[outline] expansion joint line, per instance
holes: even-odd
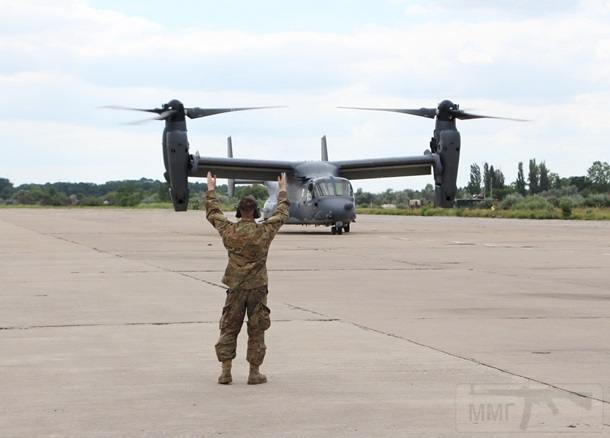
[[[584,394],[561,387],[557,385],[511,371],[476,359],[455,353],[406,337],[367,326],[357,322],[335,317],[302,307],[287,303],[283,303],[292,309],[310,313],[319,316],[331,319],[338,322],[351,325],[359,329],[396,339],[403,341],[461,360],[470,362],[476,365],[485,367],[511,376],[520,378],[580,397],[597,401],[606,404],[610,404],[610,401]]]

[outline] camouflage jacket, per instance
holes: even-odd
[[[220,208],[215,191],[208,191],[206,199],[206,215],[207,219],[221,235],[224,245],[228,252],[228,264],[222,282],[232,289],[240,288],[249,289],[267,285],[267,276],[266,263],[269,247],[278,230],[289,218],[288,210],[289,202],[285,191],[279,193],[277,206],[272,216],[261,223],[257,223],[253,220],[242,219],[238,222],[232,222],[227,219]]]

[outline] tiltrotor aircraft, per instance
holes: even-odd
[[[262,217],[269,217],[274,208],[278,188],[276,178],[282,172],[286,172],[288,180],[288,195],[291,202],[289,224],[309,224],[330,226],[332,234],[341,234],[350,231],[350,225],[356,217],[354,194],[349,180],[433,174],[435,183],[435,205],[442,207],[452,207],[455,199],[460,149],[460,134],[456,128],[456,119],[503,118],[472,114],[459,109],[458,105],[448,100],[442,101],[436,108],[402,109],[339,107],[350,109],[389,111],[435,119],[435,127],[429,148],[423,155],[355,160],[332,161],[328,159],[326,138],[322,136],[321,161],[283,161],[233,158],[231,138],[228,143],[228,157],[201,157],[198,152],[191,155],[187,136],[186,117],[193,119],[227,112],[275,107],[223,108],[186,108],[179,100],[171,100],[160,108],[146,109],[111,106],[106,108],[135,110],[158,114],[151,120],[165,120],[162,141],[162,148],[165,170],[164,176],[169,185],[171,198],[176,211],[186,211],[189,197],[187,181],[189,177],[206,177],[208,170],[218,177],[229,179],[229,195],[233,194],[235,183],[263,182],[267,188],[270,197],[265,203]]]

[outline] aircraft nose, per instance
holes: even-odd
[[[327,219],[331,219],[340,220],[345,216],[345,214],[350,212],[354,208],[348,208],[348,204],[352,204],[344,200],[335,198],[328,198],[320,201],[319,206],[320,211]]]
[[[332,217],[337,220],[343,220],[352,215],[353,213],[354,206],[351,201],[347,201],[340,199],[335,199],[331,201],[333,202],[329,202],[328,206]]]

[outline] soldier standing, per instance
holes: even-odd
[[[266,261],[269,247],[278,230],[289,218],[285,172],[278,178],[279,190],[277,207],[272,216],[261,224],[254,221],[260,216],[258,205],[253,197],[247,196],[240,200],[237,212],[240,221],[236,223],[229,221],[220,209],[215,190],[216,186],[216,178],[208,171],[207,178],[206,218],[222,236],[223,243],[228,253],[228,263],[222,282],[228,286],[227,295],[220,322],[220,336],[215,348],[218,359],[222,364],[222,372],[218,379],[219,384],[228,384],[232,382],[231,370],[232,362],[236,355],[237,337],[242,327],[245,315],[247,313],[248,348],[246,358],[250,365],[248,384],[266,383],[267,379],[259,370],[265,355],[264,331],[270,327],[270,311],[267,305],[267,280]]]

